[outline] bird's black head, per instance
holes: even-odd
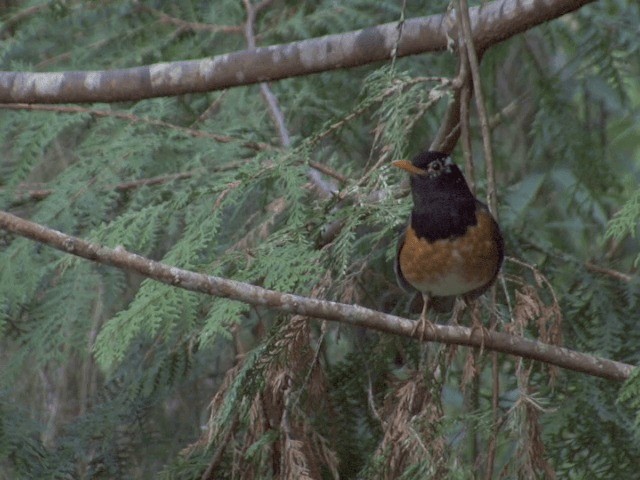
[[[396,166],[403,169],[411,174],[410,180],[415,209],[422,210],[434,204],[446,203],[452,201],[469,201],[474,199],[461,171],[448,154],[434,151],[423,151],[414,157],[411,162],[404,160],[399,160],[392,163]]]

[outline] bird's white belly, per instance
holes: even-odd
[[[475,282],[463,277],[464,276],[454,271],[453,272],[429,279],[429,281],[417,282],[413,284],[418,290],[424,292],[437,296],[451,296],[464,294],[483,286],[485,282],[484,279],[479,279]]]

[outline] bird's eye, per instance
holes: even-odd
[[[436,161],[432,163],[431,168],[434,171],[439,171],[442,167],[442,165],[440,161]]]

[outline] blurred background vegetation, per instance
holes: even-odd
[[[629,383],[620,402],[620,384],[498,355],[499,409],[491,410],[492,356],[459,348],[418,345],[415,341],[277,313],[168,287],[115,269],[72,258],[31,241],[0,232],[0,473],[3,478],[396,478],[486,478],[491,456],[497,478],[608,478],[632,478],[640,467],[637,413],[638,382]],[[62,231],[188,269],[250,282],[272,289],[362,305],[411,317],[410,298],[396,286],[392,270],[396,236],[411,209],[401,173],[389,168],[390,160],[411,156],[432,142],[452,92],[439,78],[455,77],[457,58],[451,51],[285,80],[270,84],[293,142],[286,150],[258,86],[117,104],[86,105],[74,112],[0,109],[0,204],[2,209]],[[640,362],[640,290],[637,276],[640,205],[640,5],[634,0],[602,0],[492,47],[482,58],[482,79],[492,126],[500,215],[508,256],[494,306],[484,298],[480,312],[497,311],[500,330],[562,342],[570,348],[634,364]],[[169,2],[83,1],[7,2],[0,5],[0,69],[15,71],[56,71],[123,68],[163,61],[195,59],[246,48],[244,3],[234,0]],[[272,1],[260,12],[255,27],[257,45],[290,42],[444,11],[445,3],[391,1]],[[477,188],[482,199],[486,184],[477,115],[471,121]],[[201,136],[197,132],[218,133],[224,142]],[[322,175],[309,165],[325,166]]]

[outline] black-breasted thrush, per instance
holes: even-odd
[[[463,296],[467,301],[476,298],[486,291],[496,279],[504,257],[504,242],[498,225],[485,204],[476,199],[470,190],[461,171],[448,154],[434,151],[424,151],[413,158],[411,162],[404,160],[394,161],[394,165],[409,172],[413,202],[410,221],[399,242],[395,265],[395,270],[398,282],[405,290],[417,290],[423,294],[424,307],[420,318],[423,330],[430,323],[427,319],[427,310],[431,302],[436,304],[444,297]]]

